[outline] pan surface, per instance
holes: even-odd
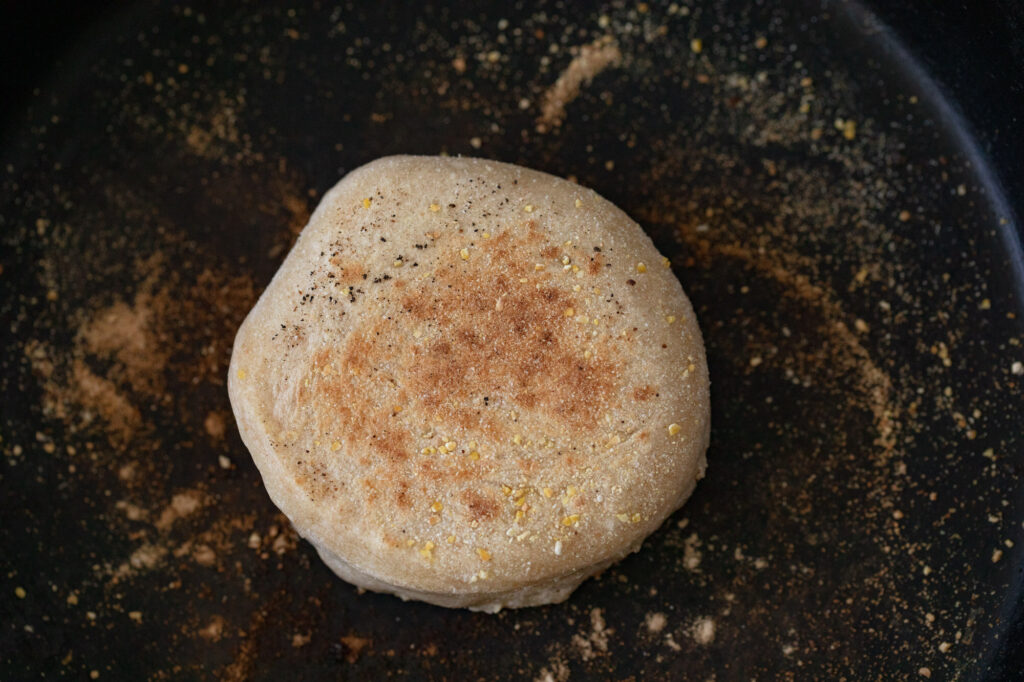
[[[139,5],[106,24],[68,60],[0,150],[2,457],[0,511],[0,677],[132,679],[869,679],[986,679],[1005,674],[1012,620],[1020,611],[1024,508],[1021,411],[1024,381],[1021,254],[1014,216],[960,118],[890,33],[856,4],[722,2],[612,5],[583,10],[570,3],[443,6],[314,3],[295,9],[251,3]],[[648,229],[694,301],[707,343],[712,380],[713,430],[708,473],[691,500],[633,555],[586,584],[565,604],[488,616],[361,593],[332,576],[272,505],[234,427],[223,381],[234,332],[325,190],[358,164],[392,153],[465,154],[508,161],[575,178],[606,196]]]

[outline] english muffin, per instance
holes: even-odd
[[[239,429],[272,499],[339,577],[367,589],[446,606],[488,611],[563,601],[583,580],[640,547],[642,541],[687,499],[704,473],[709,435],[709,382],[702,337],[690,303],[669,265],[635,221],[593,191],[547,174],[504,163],[470,158],[396,156],[384,158],[352,171],[325,195],[300,237],[236,335],[228,387]]]

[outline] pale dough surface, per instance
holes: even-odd
[[[691,306],[672,270],[640,227],[611,203],[577,184],[521,167],[481,159],[399,156],[380,159],[348,174],[323,199],[283,264],[237,333],[229,375],[229,392],[238,427],[273,500],[339,576],[358,586],[446,606],[488,611],[562,601],[585,579],[631,552],[685,501],[704,472],[710,425],[708,376],[702,338]]]

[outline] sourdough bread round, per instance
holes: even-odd
[[[399,156],[380,159],[348,174],[323,199],[283,264],[237,333],[229,375],[229,395],[242,437],[259,469],[271,498],[339,576],[361,587],[446,606],[489,611],[563,601],[584,579],[631,552],[687,499],[704,470],[709,433],[709,384],[702,338],[691,306],[669,265],[635,221],[593,191],[544,173],[483,159]]]

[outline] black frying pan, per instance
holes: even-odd
[[[1020,677],[1022,532],[1021,423],[1024,347],[1020,234],[1012,199],[1021,195],[1020,9],[883,7],[909,44],[858,3],[753,3],[724,1],[673,5],[360,6],[133,6],[96,25],[6,129],[0,182],[2,362],[0,678],[126,679],[804,679],[1015,679]],[[362,593],[334,578],[271,505],[232,424],[222,379],[234,330],[321,194],[348,170],[387,153],[442,153],[488,156],[578,178],[622,207],[648,229],[692,297],[705,332],[713,381],[713,438],[708,476],[689,503],[634,555],[583,586],[566,604],[486,616]],[[555,130],[537,132],[538,103],[579,46],[613,34],[626,59],[585,86]],[[952,91],[929,78],[929,68],[941,71]]]

